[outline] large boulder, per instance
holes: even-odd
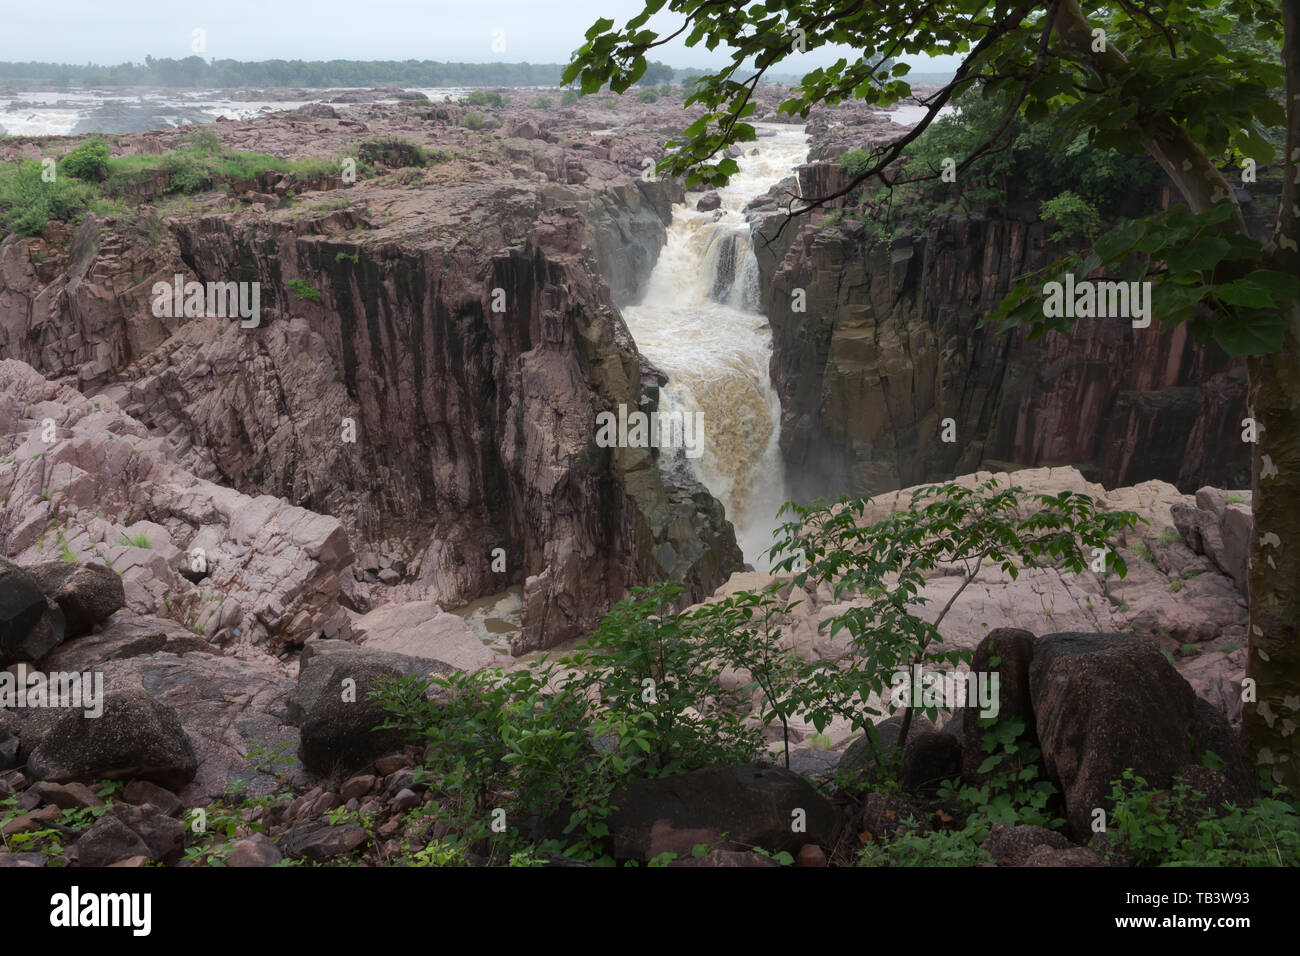
[[[319,863],[332,857],[353,852],[365,844],[368,838],[364,830],[355,823],[348,823],[338,826],[331,826],[326,820],[314,820],[294,827],[284,834],[279,848],[288,856]]]
[[[65,623],[64,616],[58,605],[48,599],[38,580],[27,571],[0,556],[0,668],[15,663],[38,660],[62,642],[65,635]]]
[[[300,759],[307,770],[322,774],[343,775],[370,768],[376,758],[397,751],[406,742],[403,733],[397,730],[376,730],[390,715],[370,697],[370,693],[404,674],[391,664],[361,657],[325,658],[328,677],[318,688],[319,692],[310,703],[301,725]]]
[[[176,862],[185,848],[185,823],[171,817],[152,805],[113,804],[77,842],[77,861],[83,866],[105,866],[132,856],[142,856],[162,862]],[[135,840],[128,839],[126,833],[135,836]]]
[[[184,850],[186,831],[185,824],[167,815],[152,805],[138,806],[122,803],[111,806],[89,830],[76,843],[79,865],[84,866],[105,866],[133,856],[145,856],[149,859],[168,863],[175,862]]]
[[[401,675],[426,679],[451,673],[453,669],[450,665],[430,658],[411,656],[357,645],[347,641],[322,639],[310,641],[305,645],[299,659],[299,680],[289,699],[287,712],[290,719],[300,723],[306,720],[308,714],[322,695],[333,694],[345,676],[348,668],[359,661],[381,665]]]
[[[696,203],[696,211],[713,211],[719,209],[721,205],[721,196],[715,191],[709,191],[702,196]]]
[[[1042,827],[1024,824],[1012,826],[994,823],[981,847],[1001,866],[1026,866],[1026,859],[1039,848],[1047,847],[1054,850],[1066,850],[1072,846],[1069,840],[1061,833]]]
[[[122,577],[102,564],[90,563],[79,565],[61,561],[32,565],[27,570],[36,580],[46,595],[57,603],[65,618],[65,637],[73,637],[88,633],[99,623],[126,604]]]
[[[612,803],[619,808],[606,820],[613,836],[615,858],[647,861],[667,851],[685,858],[698,843],[717,847],[724,838],[742,847],[758,847],[774,852],[797,853],[807,842],[832,847],[836,835],[837,817],[834,807],[803,777],[783,769],[744,765],[711,767],[660,778],[635,781],[613,796]]]
[[[102,672],[106,691],[137,689],[175,711],[193,746],[198,765],[194,778],[179,794],[188,805],[203,805],[219,797],[236,781],[250,797],[274,792],[295,772],[299,733],[287,713],[289,695],[296,684],[281,663],[272,658],[246,650],[238,657],[220,655],[213,646],[172,620],[118,614],[93,634],[63,644],[43,661],[46,670]],[[49,732],[56,712],[31,709],[23,713],[20,735],[24,754],[30,754]]]
[[[911,793],[934,793],[943,782],[960,776],[962,768],[962,744],[955,736],[932,729],[910,734],[905,743],[902,765],[901,785],[904,791]]]
[[[353,633],[359,643],[367,649],[384,651],[444,663],[453,669],[474,672],[493,665],[495,656],[460,617],[445,611],[435,601],[412,601],[384,605],[355,620],[352,625]]]
[[[1208,556],[1221,571],[1231,577],[1241,595],[1247,594],[1250,543],[1253,526],[1252,496],[1250,491],[1228,491],[1204,486],[1195,493],[1195,506],[1182,502],[1171,506],[1171,516],[1174,524],[1186,544],[1194,553]]]
[[[1226,718],[1209,706],[1198,710],[1193,690],[1150,642],[1130,634],[1060,633],[1039,639],[1030,671],[1030,688],[1043,761],[1050,779],[1061,789],[1066,802],[1067,816],[1076,836],[1088,834],[1095,807],[1110,808],[1111,784],[1130,768],[1156,788],[1169,788],[1173,777],[1199,763],[1203,755],[1192,742],[1201,723],[1200,736],[1231,752],[1217,755],[1228,764],[1243,759],[1225,732]],[[1213,723],[1212,712],[1223,726]]]
[[[107,691],[104,695],[102,714],[95,719],[77,711],[60,716],[29,757],[26,770],[32,778],[54,782],[145,779],[172,790],[182,789],[196,775],[197,761],[193,747],[174,710],[156,701],[142,689]]]

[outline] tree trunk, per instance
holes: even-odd
[[[1267,771],[1274,782],[1286,785],[1293,795],[1300,795],[1300,480],[1300,303],[1293,301],[1282,305],[1287,330],[1282,353],[1250,359],[1251,407],[1260,429],[1252,466],[1254,526],[1250,564],[1250,637],[1247,676],[1255,681],[1255,703],[1243,703],[1243,742],[1256,768]],[[1297,222],[1300,200],[1300,0],[1283,0],[1285,31],[1283,48],[1287,107],[1286,156],[1288,162],[1275,234],[1263,257],[1264,266],[1300,276]]]
[[[1250,606],[1248,676],[1256,682],[1254,702],[1243,698],[1243,744],[1253,765],[1300,795],[1300,616],[1300,303],[1293,301],[1279,305],[1287,326],[1282,352],[1249,358],[1250,407],[1259,427],[1252,468],[1254,528],[1249,571]],[[1286,33],[1283,43],[1287,120],[1284,183],[1276,230],[1259,265],[1300,276],[1300,250],[1297,245],[1297,219],[1300,203],[1300,0],[1281,0]],[[1165,170],[1193,212],[1201,212],[1223,201],[1235,203],[1226,178],[1186,132],[1172,123],[1158,121],[1144,132],[1144,146]],[[1063,0],[1055,30],[1062,41],[1084,56],[1102,84],[1127,60],[1110,44],[1103,53],[1090,51],[1091,28],[1077,0]],[[1223,228],[1228,231],[1247,234],[1239,207]]]

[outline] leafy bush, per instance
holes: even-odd
[[[860,851],[858,866],[914,867],[975,867],[992,861],[992,857],[980,847],[979,842],[970,830],[936,831],[919,834],[909,831],[900,833],[897,838],[886,844],[870,843]]]
[[[1246,807],[1209,805],[1205,796],[1180,778],[1174,780],[1171,792],[1152,789],[1143,778],[1128,769],[1120,780],[1112,782],[1110,824],[1107,834],[1113,844],[1140,866],[1300,866],[1300,819],[1293,804],[1280,798],[1280,792],[1258,800]]]
[[[431,815],[449,826],[459,846],[473,847],[493,858],[511,856],[530,828],[535,842],[543,829],[562,829],[570,856],[597,859],[608,830],[602,821],[612,810],[608,797],[622,778],[646,775],[647,756],[651,751],[649,717],[645,714],[591,715],[586,697],[567,685],[555,667],[543,664],[506,674],[495,668],[471,675],[461,672],[427,681],[408,677],[384,687],[375,695],[392,716],[383,726],[401,729],[428,744],[421,776],[442,799]],[[504,809],[507,821],[522,821],[499,835],[490,826],[494,809]]]
[[[569,106],[575,104],[580,98],[582,94],[578,89],[565,89],[562,95],[561,106]]]
[[[553,100],[548,97],[539,97],[533,104],[533,109],[540,109],[544,110],[552,108],[553,104]]]
[[[299,299],[314,302],[319,302],[321,297],[320,292],[313,286],[304,280],[300,279],[291,279],[286,281],[285,286],[291,292]]]
[[[1020,201],[1039,203],[1061,198],[1066,191],[1077,197],[1077,204],[1057,203],[1061,214],[1071,213],[1076,235],[1094,235],[1079,228],[1090,224],[1085,208],[1092,208],[1099,218],[1113,219],[1129,206],[1151,208],[1162,173],[1149,157],[1100,148],[1085,137],[1057,127],[1050,121],[1029,123],[1019,114],[1013,116],[997,145],[958,173],[959,182],[944,182],[939,175],[953,163],[961,162],[997,130],[1003,119],[1003,106],[996,98],[979,96],[972,92],[957,100],[958,113],[938,117],[910,147],[904,162],[900,184],[890,189],[868,182],[860,199],[875,227],[867,229],[870,238],[885,239],[919,233],[933,215],[955,212],[964,214],[1006,207]],[[869,150],[856,149],[843,154],[837,162],[846,173],[855,178],[874,165],[875,159]]]
[[[500,108],[506,105],[508,101],[499,93],[482,90],[473,90],[461,101],[467,104],[473,106]]]
[[[972,831],[976,842],[982,842],[993,824],[1012,826],[1025,824],[1058,829],[1065,820],[1050,815],[1048,803],[1059,791],[1048,779],[1041,779],[1041,751],[1029,743],[1025,722],[1019,719],[996,722],[996,718],[979,718],[981,725],[992,725],[982,737],[982,749],[989,755],[978,768],[979,774],[989,774],[987,782],[980,786],[961,786],[951,780],[939,789],[940,800],[953,800],[967,812],[966,828]]]
[[[191,151],[201,155],[215,155],[220,153],[222,149],[219,138],[215,130],[206,126],[195,129],[186,136],[186,140]]]
[[[64,156],[60,164],[63,172],[77,179],[92,182],[102,181],[107,177],[109,169],[109,146],[103,138],[96,136],[89,139],[81,145]]]
[[[43,233],[51,220],[72,221],[95,195],[93,187],[74,179],[56,176],[53,182],[42,181],[42,164],[34,160],[22,162],[0,172],[0,234],[37,235]]]
[[[462,118],[461,125],[465,128],[476,131],[493,126],[493,121],[484,115],[475,111],[470,111]]]
[[[504,809],[509,820],[533,821],[534,840],[544,831],[561,833],[561,845],[569,855],[590,859],[602,856],[612,792],[628,780],[680,772],[713,764],[751,762],[761,751],[761,733],[747,723],[748,705],[738,708],[717,682],[729,649],[743,645],[744,624],[775,605],[760,595],[731,602],[719,610],[688,616],[671,612],[682,587],[668,584],[638,589],[608,612],[585,645],[552,665],[544,661],[508,674],[492,669],[472,675],[458,673],[428,682],[408,678],[385,687],[376,697],[392,716],[385,726],[398,728],[428,744],[424,772],[433,789],[445,796],[438,813],[465,841],[494,856],[508,853],[520,838],[514,826],[504,836],[490,831],[490,810]],[[776,655],[752,648],[744,658],[758,668],[760,685],[774,688],[779,665]]]
[[[642,103],[653,103],[657,101],[660,95],[656,89],[652,88],[639,91],[637,98],[637,102]]]
[[[794,570],[795,585],[827,584],[838,601],[852,595],[867,599],[823,623],[833,637],[842,630],[850,634],[848,653],[842,662],[819,661],[803,679],[797,703],[820,733],[835,717],[843,717],[875,739],[874,720],[882,713],[867,701],[874,693],[887,701],[892,675],[922,665],[954,666],[970,658],[970,650],[940,651],[940,623],[955,600],[986,564],[998,566],[1014,579],[1023,565],[1037,565],[1046,560],[1061,570],[1076,573],[1088,570],[1093,549],[1105,554],[1106,568],[1124,576],[1126,565],[1109,543],[1111,537],[1141,520],[1132,512],[1099,512],[1092,498],[1079,493],[1027,494],[1019,486],[1002,487],[996,477],[972,487],[951,484],[921,487],[913,491],[909,508],[870,524],[863,521],[871,500],[843,498],[833,506],[820,501],[809,506],[787,503],[780,512],[795,516],[776,530],[777,542],[769,552],[775,572]],[[930,574],[942,565],[959,572],[961,585],[932,623],[915,611],[926,600],[920,593]],[[916,707],[907,706],[899,744],[903,747]],[[936,706],[925,709],[931,721],[939,718]]]
[[[1091,239],[1095,237],[1101,225],[1100,217],[1095,207],[1072,190],[1067,189],[1051,199],[1045,200],[1040,204],[1039,211],[1040,217],[1046,222],[1058,226],[1057,230],[1049,237],[1052,242],[1075,238]]]
[[[721,687],[719,678],[728,661],[727,650],[736,646],[726,627],[745,617],[745,608],[734,603],[724,610],[705,609],[694,617],[675,614],[671,610],[683,591],[680,585],[661,584],[655,587],[633,589],[632,596],[606,614],[586,645],[561,663],[581,669],[585,675],[576,685],[593,695],[600,709],[612,713],[640,712],[650,714],[653,731],[652,767],[665,774],[721,763],[745,762],[756,757],[762,742],[757,730],[745,724],[748,708],[742,714]]]
[[[183,152],[178,152],[165,156],[163,166],[170,174],[170,186],[172,190],[187,194],[195,193],[211,188],[213,181],[211,172],[206,165],[196,161],[191,155]]]

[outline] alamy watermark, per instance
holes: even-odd
[[[617,412],[603,411],[596,415],[596,443],[599,447],[668,448],[684,448],[687,458],[699,458],[703,452],[704,428],[704,414],[700,412],[691,413],[675,412],[666,413],[633,411],[629,413],[626,405],[620,404]]]
[[[1042,292],[1045,298],[1043,309],[1044,316],[1051,318],[1065,317],[1070,318],[1115,317],[1132,319],[1132,328],[1147,328],[1151,323],[1151,282],[1092,281],[1088,280],[1076,281],[1072,273],[1065,273],[1063,282],[1051,281],[1044,284]]]
[[[183,274],[175,274],[172,284],[159,281],[153,285],[151,292],[153,296],[152,311],[154,316],[159,318],[198,317],[240,318],[242,328],[256,328],[260,323],[260,282],[184,282]]]
[[[890,703],[896,708],[908,707],[953,709],[959,707],[980,707],[980,717],[996,717],[1000,709],[999,698],[1000,676],[998,672],[927,672],[918,664],[910,670],[898,670],[891,679]]]
[[[14,671],[0,670],[0,708],[56,708],[83,709],[85,718],[99,718],[103,712],[103,672],[52,672],[48,674],[38,671],[29,671],[26,664],[18,664]]]

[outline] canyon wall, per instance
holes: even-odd
[[[1249,453],[1240,436],[1246,393],[1245,366],[1216,347],[1193,344],[1184,328],[1133,329],[1126,319],[1080,319],[1068,334],[1049,333],[1035,342],[1019,329],[999,336],[977,326],[995,308],[1016,277],[1048,263],[1058,251],[1045,240],[1043,224],[1021,216],[936,217],[923,235],[883,244],[866,239],[862,224],[849,219],[819,229],[815,212],[801,222],[770,216],[759,226],[757,247],[774,343],[771,375],[783,401],[782,442],[792,494],[800,498],[839,493],[868,494],[988,468],[1073,465],[1091,480],[1112,488],[1160,478],[1188,492],[1204,485],[1249,487]],[[825,195],[839,186],[837,167],[829,162],[804,166],[800,176],[803,196]],[[944,418],[955,422],[955,441],[943,442]],[[805,311],[797,312],[797,289],[805,290]]]
[[[653,449],[597,447],[594,418],[602,410],[654,409],[662,377],[638,354],[602,272],[622,297],[634,297],[654,265],[676,184],[635,182],[599,157],[560,163],[565,151],[538,141],[518,146],[509,171],[499,164],[412,174],[402,184],[356,184],[345,202],[244,216],[210,208],[124,224],[89,215],[74,231],[54,223],[43,238],[7,238],[0,246],[0,352],[92,397],[102,392],[169,445],[178,463],[194,475],[252,494],[270,494],[342,521],[357,552],[380,547],[397,556],[400,599],[431,599],[451,608],[519,584],[524,590],[523,629],[511,644],[517,654],[584,634],[629,586],[673,578],[697,601],[743,565],[732,527],[704,486],[659,470]],[[160,318],[151,309],[153,284],[180,273],[186,280],[259,283],[261,315],[256,329],[218,317]],[[391,598],[348,577],[341,600],[357,612]]]

